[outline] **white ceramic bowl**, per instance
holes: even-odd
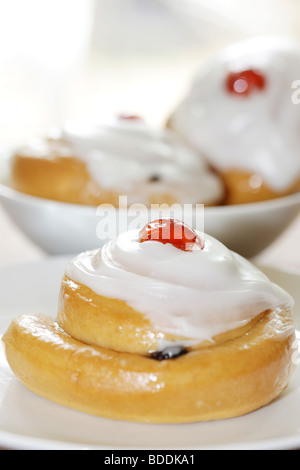
[[[0,201],[7,212],[14,221],[26,235],[30,239],[48,253],[54,255],[73,254],[100,246],[109,238],[120,232],[131,228],[142,227],[150,218],[154,218],[153,212],[131,213],[110,208],[100,213],[96,208],[56,202],[26,195],[12,189],[4,184],[0,184]],[[266,202],[243,205],[218,207],[211,207],[195,210],[185,216],[183,220],[197,228],[216,237],[231,249],[248,258],[254,257],[266,248],[287,229],[300,212],[300,192],[290,196]]]

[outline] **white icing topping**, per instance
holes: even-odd
[[[300,46],[291,41],[258,38],[245,41],[229,47],[214,56],[199,71],[188,94],[171,118],[171,127],[189,143],[206,155],[209,161],[219,170],[239,169],[256,174],[275,191],[285,191],[300,177],[300,108],[292,102],[292,83],[299,78],[300,64]],[[229,93],[225,85],[228,74],[250,69],[263,73],[267,83],[263,90],[256,90],[246,96],[240,96]]]
[[[28,144],[16,150],[17,155],[25,156],[31,158],[35,158],[52,159],[58,157],[74,157],[74,151],[69,144],[60,140],[53,139],[33,138]]]
[[[223,195],[223,187],[219,178],[209,170],[207,164],[204,159],[200,159],[194,151],[185,144],[172,131],[151,128],[145,125],[142,120],[131,120],[117,119],[109,123],[99,125],[74,121],[69,123],[63,128],[62,137],[65,141],[70,143],[76,155],[85,161],[90,172],[101,188],[117,191],[127,195],[129,203],[139,202],[147,204],[150,193],[172,194],[180,203],[200,203],[219,202]]]
[[[187,337],[185,345],[203,340],[210,340],[217,334],[242,326],[263,311],[281,306],[293,306],[293,301],[287,293],[268,279],[263,273],[242,257],[230,251],[221,243],[210,236],[198,232],[198,236],[205,241],[204,250],[199,249],[189,252],[182,251],[170,244],[164,244],[157,241],[139,242],[139,230],[133,230],[122,234],[108,242],[102,249],[82,253],[67,265],[66,274],[71,280],[87,286],[96,294],[125,301],[129,306],[146,315],[157,331]]]

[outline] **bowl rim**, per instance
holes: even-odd
[[[299,191],[289,195],[264,201],[231,205],[224,205],[208,206],[200,204],[198,205],[204,208],[206,213],[212,214],[225,213],[238,214],[245,213],[262,212],[272,208],[273,209],[300,205],[300,191]],[[83,212],[87,214],[95,212],[99,206],[94,206],[64,202],[43,198],[18,191],[4,183],[0,181],[0,200],[4,199],[28,204],[32,206],[38,206],[42,205],[59,209],[66,209],[70,211]],[[121,210],[119,207],[113,207],[110,203],[106,204],[107,210],[111,205],[114,210]]]
[[[67,208],[70,210],[78,211],[81,210],[85,212],[91,212],[96,210],[98,206],[92,206],[76,204],[63,202],[50,199],[43,198],[18,191],[12,188],[7,185],[0,182],[0,200],[3,199],[24,203],[33,206],[44,206],[62,208],[60,209]]]

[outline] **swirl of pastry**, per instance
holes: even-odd
[[[300,45],[290,40],[277,40],[273,38],[254,38],[234,44],[213,55],[200,69],[185,97],[169,118],[168,126],[207,158],[213,167],[221,174],[228,192],[225,203],[232,204],[265,200],[286,195],[300,190],[300,164],[299,151],[300,139],[298,130],[300,125],[300,115],[298,107],[292,101],[292,85],[299,73],[300,61]]]
[[[272,282],[247,260],[232,252],[211,236],[193,231],[198,240],[203,240],[203,245],[199,242],[190,243],[191,250],[186,251],[178,248],[174,242],[162,243],[154,239],[141,242],[140,230],[126,232],[111,240],[100,249],[82,253],[67,265],[62,287],[59,315],[59,322],[65,331],[72,336],[85,342],[118,350],[146,354],[163,349],[166,344],[180,344],[184,346],[198,345],[204,342],[211,342],[221,334],[235,331],[237,335],[242,327],[246,327],[263,312],[281,307],[290,308],[293,302],[288,294]],[[162,224],[166,227],[171,227],[169,218],[152,222],[151,227]]]
[[[152,423],[179,423],[222,419],[242,415],[268,404],[287,387],[293,368],[295,333],[292,315],[293,300],[288,294],[269,280],[247,261],[230,252],[217,241],[172,219],[160,219],[152,222],[141,230],[123,234],[100,250],[82,254],[68,264],[62,283],[60,304],[56,320],[35,314],[23,315],[12,322],[3,338],[6,356],[11,369],[23,384],[32,391],[59,404],[94,415],[113,419]]]
[[[203,204],[215,205],[222,202],[224,197],[224,187],[222,181],[209,167],[204,159],[200,159],[194,151],[170,130],[151,128],[139,119],[127,119],[123,117],[106,123],[97,124],[73,121],[68,123],[48,139],[37,139],[24,148],[18,150],[13,158],[12,175],[12,184],[15,189],[38,196],[68,202],[92,205],[111,204],[118,208],[119,196],[126,195],[129,205],[139,203],[146,205],[165,203],[171,205],[176,203]]]

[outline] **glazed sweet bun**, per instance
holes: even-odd
[[[3,338],[7,360],[16,377],[29,389],[39,395],[67,407],[97,416],[120,420],[150,423],[183,423],[230,418],[251,412],[270,403],[287,387],[292,372],[295,335],[292,315],[293,301],[289,294],[273,283],[259,270],[243,258],[229,250],[214,238],[196,231],[174,219],[158,219],[143,228],[127,232],[110,241],[102,248],[80,254],[67,264],[62,282],[57,319],[53,320],[40,314],[29,314],[16,318],[10,325]]]
[[[273,38],[254,38],[232,45],[213,56],[201,68],[187,94],[169,119],[168,126],[207,158],[210,163],[221,175],[227,190],[226,204],[246,203],[272,199],[290,194],[300,190],[300,157],[299,153],[300,139],[299,129],[300,125],[299,107],[293,103],[292,96],[293,92],[292,85],[299,74],[300,64],[300,45],[289,40],[277,40]]]
[[[47,139],[36,139],[16,152],[12,160],[11,185],[16,190],[39,197],[64,202],[95,206],[102,204],[111,204],[118,208],[120,196],[126,196],[128,204],[142,203],[148,207],[152,204],[202,204],[213,205],[221,203],[224,197],[224,187],[222,181],[209,167],[204,159],[200,160],[194,151],[185,144],[170,130],[151,128],[142,120],[133,116],[121,116],[106,123],[96,124],[84,122],[69,122],[54,135]]]

